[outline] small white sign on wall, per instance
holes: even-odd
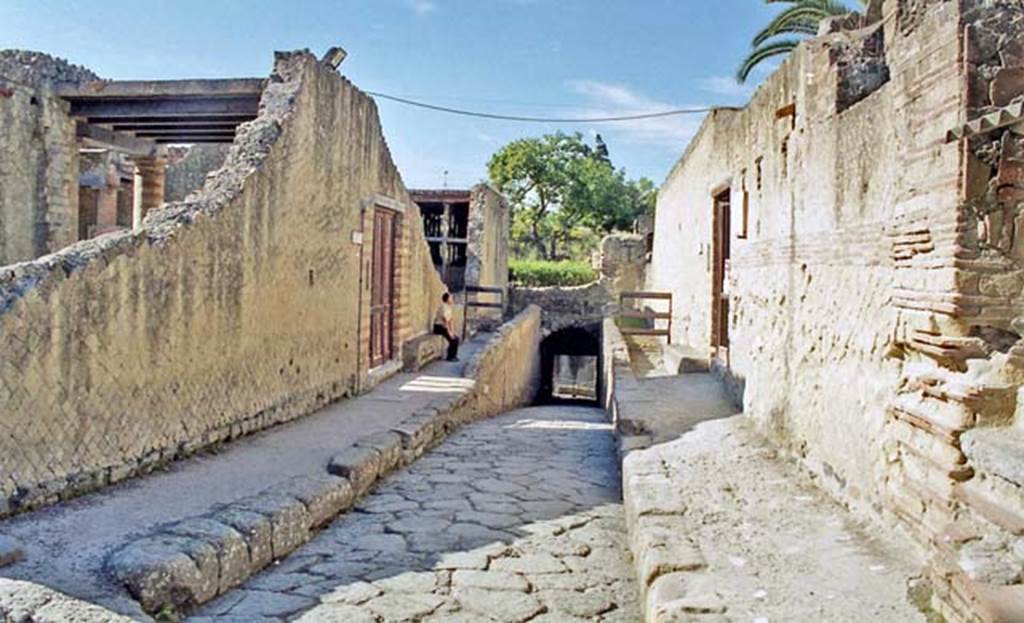
[[[353,231],[351,235],[351,240],[353,244],[358,245],[362,245],[363,241],[363,231]]]

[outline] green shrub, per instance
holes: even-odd
[[[587,284],[597,279],[597,273],[585,262],[569,260],[555,262],[538,260],[518,260],[514,259],[509,261],[509,277],[511,282],[519,285],[531,287],[566,286],[573,286]]]

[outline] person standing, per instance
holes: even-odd
[[[435,316],[433,332],[444,337],[448,343],[447,354],[446,361],[458,361],[458,350],[460,339],[455,335],[453,319],[453,308],[451,302],[451,294],[446,291],[442,296],[442,301]]]

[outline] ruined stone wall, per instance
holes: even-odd
[[[467,228],[468,239],[465,284],[471,285],[503,288],[507,293],[508,279],[509,240],[511,223],[511,213],[507,200],[489,185],[481,183],[471,189]],[[469,311],[471,327],[482,328],[499,323],[503,316],[502,309],[474,308]],[[499,298],[492,294],[475,295],[477,301],[498,303]]]
[[[103,235],[32,262],[0,269],[0,514],[29,508],[113,482],[200,448],[299,416],[358,389],[367,377],[370,234],[359,243],[353,232],[369,230],[361,209],[379,204],[416,215],[385,143],[373,101],[308,53],[280,54],[257,119],[242,126],[222,169],[208,181],[202,193],[149,214],[140,230]],[[442,286],[431,265],[419,218],[400,218],[396,343],[427,330]]]
[[[92,72],[40,53],[0,49],[0,265],[33,259],[78,240],[78,169],[74,122],[68,116],[68,105],[53,94],[52,85],[62,82],[75,82],[98,79]]]
[[[1016,1],[887,0],[880,24],[860,31],[829,34],[805,44],[761,87],[746,110],[713,112],[662,188],[659,199],[651,287],[673,289],[678,299],[673,335],[679,342],[710,351],[712,330],[713,196],[727,188],[731,194],[732,250],[726,289],[729,300],[729,347],[716,353],[716,367],[742,389],[745,413],[819,476],[822,485],[843,500],[899,518],[935,556],[929,574],[935,582],[939,607],[950,619],[969,618],[992,603],[991,592],[958,580],[964,569],[957,547],[993,532],[992,525],[963,526],[964,519],[995,498],[991,486],[978,487],[974,462],[960,442],[967,429],[1013,420],[1016,384],[1008,382],[1020,330],[1022,274],[1016,256],[1019,206],[1017,142],[1013,129],[966,140],[949,139],[949,131],[1024,94],[1017,70],[1024,8]],[[1024,499],[1017,491],[988,513],[1023,517]],[[977,570],[998,558],[1005,570],[1009,548],[991,547],[1004,553],[967,564]]]
[[[165,175],[165,201],[170,202],[182,201],[192,192],[201,188],[208,174],[221,167],[228,151],[228,146],[220,144],[197,144],[188,146],[169,147],[167,151],[167,167]]]
[[[726,287],[729,299],[729,348],[721,353],[718,363],[737,384],[745,385],[744,409],[762,429],[803,459],[835,494],[866,506],[882,497],[887,471],[883,447],[886,410],[897,384],[901,362],[890,356],[904,294],[914,307],[955,287],[952,275],[903,258],[903,250],[922,223],[932,230],[933,246],[951,255],[958,208],[959,148],[945,143],[945,132],[957,123],[962,107],[958,9],[954,2],[932,2],[920,28],[907,33],[900,31],[900,2],[888,2],[885,22],[865,30],[827,35],[803,45],[759,90],[746,110],[713,112],[665,183],[659,196],[651,287],[675,292],[674,342],[710,350],[712,329],[713,196],[728,189],[731,199],[731,259]],[[863,39],[883,38],[888,81],[849,106],[846,50],[863,48]]]
[[[543,323],[545,330],[554,331],[571,326],[582,326],[600,323],[604,318],[618,312],[619,292],[640,289],[644,283],[646,266],[645,256],[646,252],[644,236],[633,234],[616,233],[606,236],[602,241],[600,255],[598,262],[599,278],[592,283],[579,286],[529,287],[513,286],[509,288],[509,307],[514,314],[534,304],[544,310]]]
[[[468,236],[469,240],[466,273],[466,284],[506,288],[508,283],[508,262],[511,215],[507,200],[498,192],[486,184],[478,184],[472,188],[468,221]]]

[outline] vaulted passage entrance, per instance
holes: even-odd
[[[536,402],[543,403],[571,401],[597,402],[599,394],[600,364],[600,324],[568,327],[554,332],[541,342],[541,387]]]

